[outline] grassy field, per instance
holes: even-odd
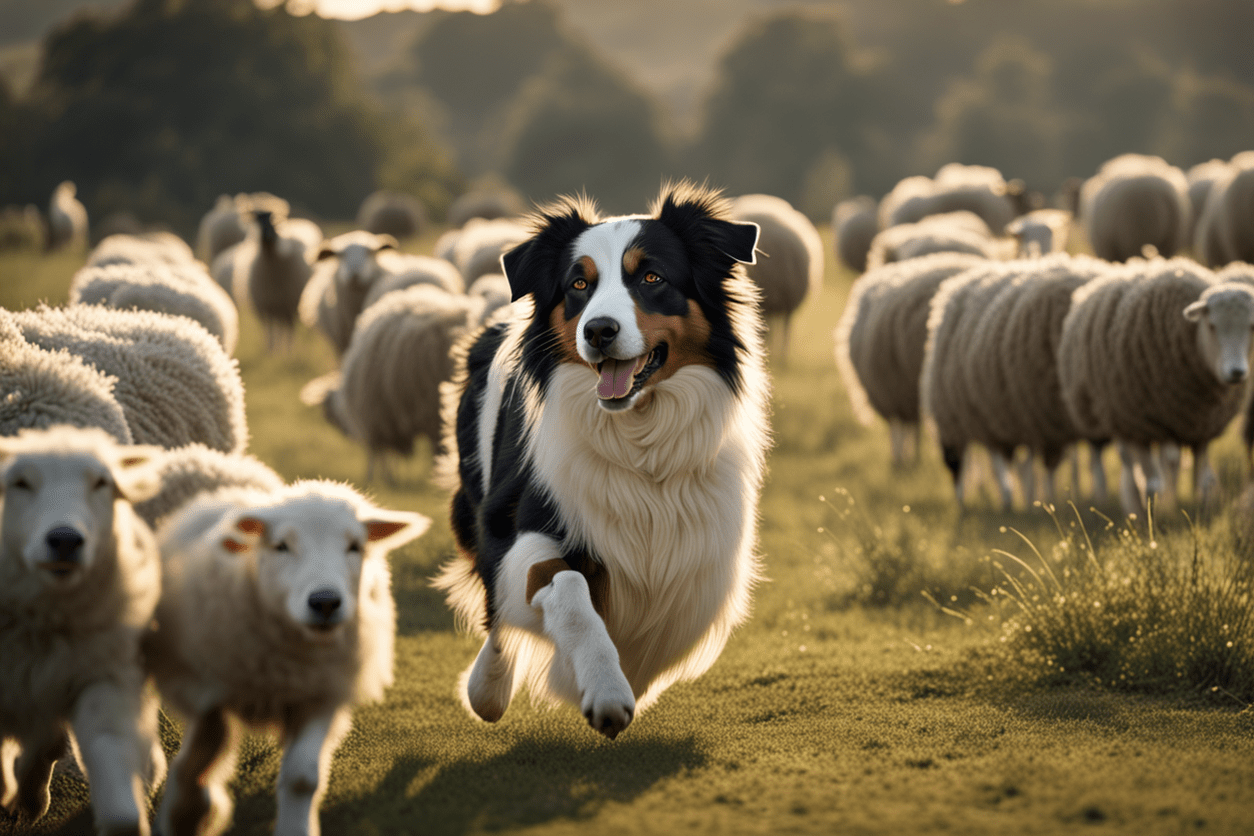
[[[454,695],[456,678],[477,652],[477,641],[455,632],[451,615],[427,580],[452,551],[443,495],[428,483],[429,467],[422,455],[401,470],[402,487],[374,492],[383,504],[421,511],[437,520],[428,535],[391,557],[398,610],[397,682],[383,703],[358,710],[353,731],[337,755],[321,816],[326,834],[611,833],[1063,833],[1091,827],[1095,833],[1254,833],[1254,687],[1251,682],[1249,564],[1241,521],[1227,508],[1192,527],[1181,512],[1163,512],[1153,533],[1138,523],[1112,523],[1088,508],[1000,514],[983,493],[960,519],[938,454],[927,444],[919,467],[904,473],[889,468],[887,427],[856,424],[832,359],[831,334],[853,277],[830,266],[822,296],[807,303],[795,324],[790,362],[774,361],[774,445],[761,511],[761,546],[769,578],[757,591],[754,615],[704,678],[672,688],[613,743],[592,732],[573,708],[549,709],[519,698],[496,726],[471,720]],[[239,358],[248,397],[252,452],[287,476],[362,480],[366,456],[296,398],[302,383],[332,367],[333,355],[317,335],[300,331],[292,355],[267,357],[254,319],[244,313]],[[278,749],[265,737],[249,737],[240,760],[233,834],[263,834],[272,826]],[[0,306],[22,308],[44,298],[60,304],[81,257],[0,254]],[[75,834],[90,830],[84,785],[67,773],[57,775],[47,832]],[[1244,477],[1240,446],[1231,431],[1213,451],[1228,494],[1235,496]],[[1185,624],[1178,646],[1200,658],[1185,665],[1172,644],[1144,644],[1174,624]],[[1214,599],[1231,606],[1200,618],[1198,606]],[[921,594],[923,590],[961,617],[943,613]],[[1142,570],[1151,563],[1162,583],[1148,583]],[[1122,648],[1139,640],[1147,651],[1129,656]],[[177,727],[169,725],[166,743],[177,745]],[[1183,509],[1197,518],[1186,489]],[[1063,591],[1048,589],[1051,570]],[[1011,593],[986,596],[998,584]]]

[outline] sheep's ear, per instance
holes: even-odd
[[[362,521],[367,533],[368,541],[390,549],[396,548],[419,537],[429,528],[431,521],[427,516],[413,512],[387,511],[379,509],[372,509],[370,518]]]
[[[387,249],[399,249],[399,244],[396,238],[389,234],[379,234],[375,237],[379,239],[376,247],[376,251]]]
[[[324,243],[320,248],[314,260],[315,262],[336,256],[337,253],[333,246],[328,243]]]
[[[112,467],[116,496],[133,503],[144,501],[153,497],[160,491],[161,486],[160,465],[164,455],[163,449],[153,445],[132,445],[119,447]]]
[[[222,541],[222,546],[228,551],[235,554],[243,554],[252,551],[255,543],[265,532],[266,526],[264,521],[254,516],[246,515],[235,521],[234,530],[243,536],[238,538],[232,534],[225,536]]]
[[[1198,322],[1207,310],[1207,303],[1201,299],[1192,303],[1185,308],[1183,312],[1184,318],[1191,322]]]

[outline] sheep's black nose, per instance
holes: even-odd
[[[85,538],[74,528],[63,526],[51,530],[46,536],[45,541],[49,548],[54,559],[59,562],[76,562],[81,559],[81,550]]]
[[[584,325],[584,336],[591,346],[603,352],[607,351],[619,332],[619,324],[610,317],[596,317]]]
[[[309,595],[308,604],[311,610],[324,620],[329,620],[335,615],[342,603],[339,593],[332,590],[318,590]]]

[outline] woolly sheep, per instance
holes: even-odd
[[[453,260],[467,285],[483,275],[500,272],[500,258],[503,253],[529,238],[531,234],[527,227],[518,221],[504,218],[489,220],[473,218],[462,227],[454,248]]]
[[[300,482],[273,492],[230,489],[198,497],[161,525],[158,535],[166,581],[145,651],[165,701],[187,719],[182,745],[172,765],[157,820],[166,836],[215,836],[229,825],[232,805],[225,786],[233,771],[241,725],[281,732],[283,752],[278,778],[276,834],[319,834],[319,805],[328,783],[332,755],[350,727],[352,706],[379,700],[393,679],[395,620],[387,553],[421,535],[431,522],[420,514],[379,509],[348,486],[327,482]]]
[[[330,341],[338,356],[346,349],[357,317],[363,309],[367,291],[386,274],[377,257],[382,251],[395,249],[397,242],[392,235],[378,235],[358,229],[323,242],[318,253],[312,276],[302,292],[298,311],[300,319],[306,326],[320,330]]]
[[[1080,194],[1080,215],[1092,249],[1098,257],[1111,261],[1124,261],[1135,256],[1156,254],[1169,259],[1186,246],[1191,214],[1187,180],[1180,169],[1165,162],[1162,158],[1136,154],[1125,154],[1104,163],[1095,176],[1085,181]]]
[[[66,351],[47,351],[26,341],[10,318],[0,318],[0,353],[5,358],[0,368],[0,436],[11,436],[26,428],[44,429],[61,424],[83,428],[96,427],[103,430],[120,443],[129,444],[133,441],[123,411],[113,394],[116,379],[103,373]]]
[[[867,257],[867,269],[876,269],[886,264],[941,252],[957,252],[988,258],[1008,257],[1010,252],[1007,242],[992,237],[982,219],[973,213],[966,210],[928,216],[915,223],[904,223],[883,230],[874,236]]]
[[[1205,503],[1212,498],[1218,483],[1207,459],[1207,448],[1242,407],[1247,388],[1251,326],[1254,322],[1254,290],[1244,282],[1217,283],[1214,274],[1189,259],[1132,260],[1125,268],[1077,290],[1064,324],[1058,357],[1062,393],[1073,421],[1086,437],[1110,437],[1120,442],[1123,467],[1121,497],[1125,513],[1142,507],[1134,477],[1134,464],[1142,473],[1146,501],[1160,491],[1164,482],[1150,445],[1167,444],[1192,447],[1194,456],[1194,490]]]
[[[462,227],[474,218],[489,220],[519,216],[524,212],[523,199],[514,190],[497,188],[479,188],[463,194],[454,200],[447,213],[447,221],[451,227]]]
[[[71,282],[69,304],[100,304],[120,310],[136,309],[186,317],[198,323],[217,339],[227,354],[233,354],[238,340],[238,313],[230,297],[208,274],[199,262],[176,264],[157,261],[140,264],[117,263],[106,266],[87,266],[76,272]]]
[[[70,736],[88,783],[97,831],[102,834],[148,834],[145,792],[164,778],[165,760],[157,736],[158,701],[146,684],[139,644],[157,605],[161,584],[159,555],[151,530],[133,514],[130,504],[150,494],[158,486],[149,466],[160,453],[154,448],[117,445],[103,430],[57,427],[0,439],[0,483],[4,499],[0,530],[0,641],[0,738],[18,741],[23,752],[14,765],[9,745],[0,772],[0,801],[36,820],[48,810],[53,764],[70,749]]]
[[[1054,209],[1036,209],[1018,217],[1006,226],[1006,233],[1018,241],[1018,256],[1023,257],[1036,257],[1066,250],[1072,219],[1071,213],[1064,210]]]
[[[181,238],[169,232],[152,232],[137,234],[115,234],[103,238],[89,254],[86,266],[106,266],[114,264],[141,264],[160,263],[183,266],[197,263],[192,250]]]
[[[1007,193],[1007,185],[1001,173],[993,168],[952,163],[942,167],[933,178],[914,176],[903,179],[881,201],[879,209],[879,228],[884,229],[903,223],[915,223],[930,215],[966,210],[979,215],[992,233],[999,235],[1015,215],[1014,203]]]
[[[861,273],[866,270],[867,256],[872,240],[878,231],[877,204],[873,198],[864,195],[840,202],[834,207],[832,219],[832,228],[835,240],[835,255],[839,261],[855,272]]]
[[[433,256],[440,259],[447,261],[451,264],[454,263],[457,243],[462,233],[461,228],[453,228],[447,230],[440,235],[433,246]]]
[[[283,219],[266,210],[253,210],[256,225],[236,255],[235,288],[234,295],[236,299],[248,298],[265,328],[268,350],[272,352],[289,345],[302,293],[312,274],[311,263],[321,243],[321,234],[316,225],[302,219]]]
[[[105,374],[116,378],[113,395],[121,406],[134,442],[170,448],[198,442],[225,452],[241,452],[247,443],[243,387],[237,364],[204,329],[184,319],[146,311],[121,311],[94,305],[75,305],[64,308],[45,307],[14,313],[0,311],[0,319],[9,318],[27,341],[52,352],[63,348]]]
[[[386,294],[395,291],[418,285],[428,285],[442,289],[448,293],[461,294],[465,289],[461,275],[456,267],[441,259],[416,255],[404,255],[396,259],[385,262],[391,271],[370,287],[366,294],[363,309],[371,306]]]
[[[203,216],[198,228],[196,251],[207,264],[212,264],[213,260],[225,249],[244,240],[247,233],[247,226],[241,215],[239,205],[240,199],[223,193],[218,198],[213,208]]]
[[[930,301],[940,284],[950,277],[984,263],[984,259],[969,254],[939,253],[866,271],[853,285],[845,308],[834,334],[837,362],[857,418],[868,426],[877,413],[889,422],[893,465],[904,466],[911,436],[917,437],[919,418],[919,381],[927,335],[926,326]]]
[[[1202,217],[1196,228],[1194,245],[1195,251],[1203,262],[1216,268],[1235,261],[1254,263],[1254,151],[1246,151],[1234,156],[1224,172],[1213,182]]]
[[[48,223],[48,249],[53,250],[65,247],[82,248],[86,246],[88,241],[88,218],[85,206],[75,198],[76,188],[74,182],[66,180],[59,184],[54,191],[49,204]]]
[[[962,503],[966,449],[974,442],[992,451],[1004,508],[1010,508],[1012,495],[1005,466],[1020,446],[1028,448],[1022,471],[1023,494],[1028,505],[1036,498],[1034,456],[1043,458],[1047,475],[1042,498],[1054,499],[1054,473],[1068,447],[1081,440],[1094,440],[1099,451],[1107,436],[1084,436],[1072,423],[1061,394],[1055,359],[1063,324],[1074,290],[1109,270],[1105,261],[1059,253],[1045,257],[986,264],[945,281],[934,296],[928,318],[928,341],[920,383],[924,407],[934,421],[943,457],[953,476],[958,500]],[[1094,492],[1104,496],[1105,486],[1099,458],[1094,466]]]
[[[485,304],[484,309],[480,315],[480,321],[486,324],[496,312],[511,304],[512,294],[508,281],[504,274],[499,273],[482,276],[474,282],[467,291],[467,296],[482,298]]]
[[[782,198],[763,194],[748,194],[736,198],[732,203],[732,215],[736,220],[756,223],[760,229],[756,249],[759,255],[755,262],[746,266],[748,277],[761,289],[761,310],[765,316],[779,315],[782,320],[781,346],[783,356],[787,355],[790,321],[793,314],[807,296],[817,295],[821,289],[824,269],[824,248],[817,230],[809,220]]]
[[[1193,166],[1185,173],[1191,210],[1190,214],[1191,224],[1188,239],[1192,243],[1195,232],[1204,212],[1208,198],[1214,183],[1225,176],[1229,168],[1228,162],[1220,159],[1212,159]]]
[[[255,457],[240,453],[224,453],[199,444],[193,444],[165,451],[158,464],[157,471],[161,486],[157,494],[134,505],[135,511],[147,524],[156,529],[164,519],[181,508],[198,495],[230,487],[255,489],[270,492],[284,487],[284,481],[278,474]]]
[[[357,216],[357,225],[362,229],[374,234],[391,236],[397,239],[403,239],[419,235],[425,230],[429,223],[426,208],[419,200],[410,195],[391,191],[376,191],[367,197],[360,206]]]

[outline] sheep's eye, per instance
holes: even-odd
[[[101,490],[109,487],[109,480],[103,476],[98,476],[93,485],[93,490]]]
[[[289,552],[290,550],[288,543],[284,540],[279,542],[274,546],[274,550],[278,552]]]
[[[662,282],[662,278],[655,273],[651,272],[646,274],[643,280],[645,284],[655,285]]]
[[[13,488],[21,490],[31,490],[32,486],[27,479],[23,477],[19,477],[13,484]]]
[[[577,291],[582,291],[587,289],[588,285],[587,281],[582,278],[577,278],[572,284],[572,288]]]
[[[360,553],[362,549],[360,542],[356,540],[350,542],[348,549],[349,552]]]

